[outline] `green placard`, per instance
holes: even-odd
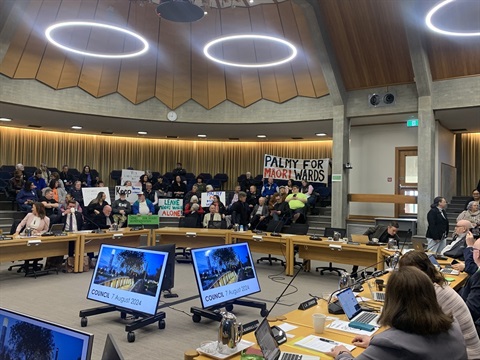
[[[158,225],[159,223],[159,216],[157,215],[128,215],[128,225],[130,226],[143,225]]]

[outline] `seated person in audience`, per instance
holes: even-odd
[[[192,208],[194,204],[198,205],[197,211],[196,209],[197,214],[201,215],[201,216],[205,214],[205,212],[203,208],[199,206],[199,200],[197,196],[195,195],[194,195],[190,198],[190,202],[188,203],[187,204],[184,211],[184,214],[187,215],[191,213],[193,211]]]
[[[50,177],[51,173],[46,164],[46,163],[42,162],[39,168],[40,171],[41,169],[41,175],[43,179],[47,182],[51,181],[50,180]]]
[[[473,228],[474,227],[478,225],[476,224],[480,224],[480,217],[479,202],[477,201],[470,201],[467,206],[467,210],[465,210],[461,213],[459,215],[456,220],[457,220],[457,222],[461,220],[467,220],[471,222]]]
[[[69,203],[73,200],[76,204],[75,211],[76,211],[82,214],[83,210],[79,203],[75,200],[71,194],[67,194],[63,203],[60,203],[60,205],[59,209],[62,214],[65,212],[68,207]]]
[[[150,215],[154,214],[155,210],[153,204],[147,199],[146,198],[143,192],[139,192],[141,193],[138,193],[138,200],[133,203],[132,207],[132,211],[134,215]]]
[[[177,198],[183,198],[187,192],[187,188],[185,183],[181,180],[181,176],[177,175],[171,186],[171,191],[173,192],[173,196]]]
[[[373,238],[377,238],[380,242],[378,243],[387,244],[390,238],[394,238],[399,245],[400,238],[397,234],[399,227],[398,221],[391,221],[388,226],[382,225],[378,225],[369,228],[365,231],[364,235],[368,235],[370,242]]]
[[[473,189],[472,194],[472,196],[466,201],[464,210],[468,210],[468,206],[471,201],[473,201],[480,202],[480,190],[476,189]]]
[[[266,184],[262,187],[261,196],[266,197],[267,199],[275,193],[278,192],[278,186],[274,181],[273,177],[269,177]]]
[[[407,359],[437,360],[435,359],[466,360],[467,354],[464,339],[458,323],[451,314],[445,314],[438,303],[434,287],[431,280],[422,271],[412,266],[405,266],[392,273],[388,279],[383,310],[378,321],[380,325],[387,327],[385,331],[378,333],[373,337],[362,335],[356,335],[351,343],[366,350],[355,359],[384,360]],[[338,360],[354,359],[353,355],[342,345],[337,345],[327,354]]]
[[[172,170],[173,175],[176,176],[185,176],[186,174],[186,170],[182,168],[182,163],[178,162],[177,161],[176,168]]]
[[[99,176],[98,172],[91,170],[90,166],[88,165],[84,165],[83,169],[79,177],[79,181],[80,180],[83,187],[95,187],[99,178]]]
[[[467,282],[462,292],[462,296],[472,316],[474,322],[476,326],[477,332],[480,336],[480,271],[478,271],[470,277]],[[471,251],[473,252],[473,259],[477,266],[480,267],[480,239],[475,241]],[[474,237],[470,233],[469,237]]]
[[[307,203],[307,199],[306,195],[300,192],[298,185],[294,185],[292,189],[292,194],[290,194],[286,197],[285,201],[288,203],[290,212],[292,213],[292,222],[295,223],[300,219],[305,221],[306,213],[306,208],[305,204]]]
[[[208,225],[210,221],[220,221],[223,219],[222,218],[221,214],[218,213],[215,205],[211,204],[209,208],[209,212],[206,214],[205,215],[203,219],[203,226],[204,228],[208,228]]]
[[[456,260],[459,261],[455,264],[452,264],[452,268],[458,271],[465,272],[472,277],[479,269],[473,258],[473,248],[475,240],[471,232],[469,231],[466,236],[466,247],[463,252],[464,256],[464,261]]]
[[[452,239],[449,245],[442,249],[441,254],[443,255],[449,252],[456,247],[461,246],[465,246],[466,242],[466,237],[471,227],[470,221],[466,220],[459,220],[456,225]],[[464,261],[463,253],[458,257],[454,255],[454,258]],[[452,257],[450,252],[449,257]]]
[[[128,180],[124,182],[123,186],[132,186],[132,182],[129,180]]]
[[[200,205],[196,202],[192,203],[186,204],[189,208],[188,214],[185,210],[185,217],[194,218],[196,219],[196,226],[194,227],[202,227],[202,219],[204,212],[203,208],[199,206]],[[202,212],[200,214],[200,208]]]
[[[109,229],[114,222],[112,214],[112,207],[108,204],[103,207],[102,211],[97,217],[98,222],[97,223],[101,229]]]
[[[39,169],[37,169],[32,177],[29,178],[29,181],[33,182],[36,188],[37,193],[41,191],[43,188],[47,187],[46,181],[45,180],[42,176],[42,171]]]
[[[8,191],[11,197],[16,197],[19,192],[24,188],[25,182],[24,178],[23,177],[23,173],[19,170],[15,170],[14,175],[10,180],[9,178]]]
[[[27,214],[22,220],[17,227],[14,235],[18,236],[24,227],[32,230],[32,235],[40,235],[48,231],[50,226],[50,219],[46,215],[44,205],[40,202],[36,202],[32,204],[32,212]]]
[[[306,180],[302,180],[301,182],[301,186],[300,191],[306,195],[307,197],[307,205],[309,209],[313,209],[315,206],[316,202],[316,198],[313,186],[307,181]]]
[[[292,193],[293,189],[293,187],[295,184],[294,180],[293,179],[289,179],[287,182],[286,188],[287,194],[287,195]]]
[[[195,183],[192,187],[192,189],[185,194],[184,201],[185,207],[191,200],[192,196],[196,196],[198,201],[198,197],[201,196],[197,186]]]
[[[285,202],[286,195],[277,194],[275,197],[275,202],[273,206],[273,208],[270,212],[270,214],[274,221],[281,221],[279,220],[285,221],[285,219],[289,218],[289,206],[287,202]]]
[[[59,180],[51,179],[48,186],[52,191],[53,193],[53,197],[58,203],[62,203],[65,201],[66,191],[58,185],[61,183]]]
[[[257,192],[257,188],[255,185],[251,185],[249,191],[247,195],[247,203],[250,210],[251,211],[253,210],[254,206],[258,204],[259,203],[258,201],[261,196],[262,195]]]
[[[91,201],[87,207],[86,216],[87,214],[87,220],[90,220],[94,222],[90,224],[93,225],[98,224],[102,217],[103,212],[103,208],[107,205],[109,205],[107,201],[106,200],[106,194],[103,192],[99,192],[96,197],[96,198]],[[97,228],[98,226],[97,227],[93,227],[93,229]]]
[[[77,180],[77,182],[76,180],[73,187],[69,192],[72,197],[77,201],[82,208],[84,207],[83,193],[82,190],[81,181]]]
[[[124,191],[120,191],[119,195],[119,199],[115,200],[112,204],[112,210],[114,223],[117,223],[120,228],[127,225],[128,215],[132,213],[132,207],[130,203],[126,198],[126,194]]]
[[[48,188],[47,188],[45,192],[45,194],[41,199],[42,204],[44,205],[46,214],[50,219],[50,223],[53,224],[58,223],[60,218],[59,217],[59,204],[54,198],[52,189]]]
[[[236,185],[238,186],[235,186],[234,192],[230,193],[229,195],[226,203],[227,207],[227,212],[230,212],[230,210],[233,204],[238,201],[238,195],[241,190],[241,189],[240,185]]]
[[[281,195],[285,195],[285,198],[289,193],[289,191],[287,187],[285,186],[280,186],[279,189],[279,194]]]
[[[99,179],[98,180],[95,186],[98,187],[106,187],[103,180]]]
[[[231,207],[232,217],[231,222],[236,226],[243,226],[244,230],[248,229],[249,217],[250,210],[248,205],[246,201],[247,200],[247,196],[245,192],[240,192],[238,196],[239,200]]]
[[[268,206],[266,203],[266,198],[260,196],[259,200],[259,204],[254,207],[251,213],[250,218],[250,230],[264,230],[267,228],[267,224],[269,219],[269,211]]]
[[[206,185],[206,192],[213,192],[214,190],[213,186],[211,185]]]
[[[148,175],[144,174],[140,177],[139,182],[142,188],[142,191],[145,191],[146,189],[146,184],[148,181]]]
[[[73,175],[68,172],[69,168],[68,165],[63,165],[62,170],[59,175],[60,179],[63,182],[64,188],[67,190],[65,191],[69,191],[73,185],[74,181]]]
[[[144,194],[146,198],[147,199],[153,204],[154,208],[154,214],[157,214],[159,209],[159,204],[157,192],[153,190],[153,188],[152,183],[148,182],[145,184],[145,189]]]
[[[57,187],[62,189],[65,190],[65,188],[63,182],[62,180],[61,182],[60,176],[58,172],[52,172],[50,175],[49,183],[53,180],[59,181]]]
[[[16,200],[20,208],[20,210],[28,212],[32,211],[32,205],[39,200],[35,185],[30,181],[26,181],[24,187],[17,195]]]
[[[145,174],[143,175],[146,175],[148,180],[152,185],[156,183],[157,181],[157,179],[153,174],[151,170],[145,170]]]
[[[70,232],[81,231],[83,228],[83,218],[82,213],[77,210],[78,203],[74,199],[70,199],[67,204],[65,211],[61,214],[61,222],[65,225],[64,228],[65,231]]]
[[[222,216],[222,218],[224,218],[226,214],[226,209],[225,205],[221,202],[220,198],[218,195],[214,195],[213,198],[213,203],[212,203],[216,208],[217,212],[221,214]]]
[[[244,192],[248,191],[251,187],[253,185],[257,186],[256,185],[256,180],[252,177],[251,172],[246,172],[245,177],[240,184],[241,188],[241,191],[245,191]]]
[[[202,176],[197,176],[195,186],[196,184],[199,193],[206,192],[206,185]]]
[[[166,182],[165,184],[163,177],[160,176],[157,180],[157,181],[153,186],[153,190],[158,191],[159,195],[162,196],[166,196],[166,195],[169,190],[169,186]]]
[[[468,359],[474,359],[480,356],[480,341],[471,315],[465,303],[459,294],[452,288],[448,284],[443,275],[435,267],[424,252],[416,251],[410,251],[402,256],[399,262],[399,267],[409,266],[413,266],[419,269],[427,275],[433,283],[436,294],[437,301],[445,314],[452,314],[454,318],[458,323],[463,335],[467,349]]]
[[[18,163],[17,165],[16,163],[15,170],[21,171],[22,172],[23,180],[26,182],[28,179],[27,174],[25,172],[24,165],[20,163]]]

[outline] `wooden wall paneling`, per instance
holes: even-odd
[[[226,76],[227,99],[241,106],[246,107],[261,99],[261,92],[258,71],[254,69],[225,66]],[[228,8],[221,11],[222,34],[225,36],[242,33],[251,33],[251,24],[248,9],[244,8]],[[252,41],[247,40],[229,42],[222,46],[226,61],[231,61],[246,62],[250,63],[255,62],[255,48]]]
[[[138,85],[135,104],[137,104],[152,98],[155,96],[156,70],[156,61],[158,52],[156,45],[158,42],[159,19],[155,12],[156,4],[147,4],[147,6],[139,7],[134,28],[144,36],[150,44],[150,48],[149,52],[137,59],[132,61],[137,63],[139,67],[138,72]]]
[[[69,53],[66,51],[57,47],[52,44],[48,43],[38,71],[36,79],[55,89],[59,88],[60,79],[62,75],[64,66]],[[77,16],[80,9],[81,2],[78,1],[66,0],[61,2],[55,22],[65,21],[65,20],[74,18]],[[72,36],[75,33],[75,29],[65,29],[54,32],[54,38],[62,44],[66,45],[71,43]],[[75,86],[78,80],[79,72],[77,65],[76,78],[71,79],[71,86]]]
[[[400,2],[390,1],[360,0],[354,1],[318,1],[328,30],[347,90],[352,90],[371,87],[413,82],[413,72],[405,33],[401,16]]]
[[[54,22],[59,6],[59,2],[56,0],[43,0],[42,4],[35,22],[33,30],[30,34],[25,47],[25,50],[19,62],[17,70],[15,74],[15,78],[31,79],[35,79],[48,41],[46,39],[44,32],[47,26]]]
[[[281,25],[277,6],[273,3],[272,5],[256,6],[249,8],[252,27],[252,32],[272,36],[279,36],[280,33],[283,38],[283,31]],[[275,68],[271,67],[259,68],[258,71],[262,95],[262,99],[269,100],[277,103],[281,102],[279,91],[277,85]],[[256,46],[255,50],[258,62],[265,62],[272,61],[276,55],[274,46],[269,46],[267,42],[262,42],[262,46]]]
[[[27,42],[31,32],[42,3],[41,1],[31,1],[28,5],[24,13],[13,38],[0,66],[0,73],[11,78],[14,78],[18,67],[19,62],[21,59]]]
[[[292,7],[294,14],[306,62],[307,62],[308,70],[313,88],[313,94],[310,93],[309,88],[305,89],[304,87],[298,87],[299,96],[320,97],[330,93],[325,80],[320,62],[317,55],[318,51],[313,41],[307,21],[301,8],[296,3],[292,3]]]
[[[177,23],[177,32],[181,46],[175,46],[174,61],[175,64],[174,69],[173,105],[174,109],[191,99],[191,45],[192,47],[191,38],[191,23]]]
[[[204,56],[203,52],[203,48],[207,42],[221,36],[220,15],[220,10],[216,9],[210,9],[208,13],[208,17],[196,22],[192,23],[192,49],[191,53],[192,59],[192,99],[207,109],[210,109],[226,100],[226,94],[224,66],[211,61]]]

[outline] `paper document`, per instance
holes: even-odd
[[[299,327],[297,326],[296,326],[286,323],[284,323],[280,325],[277,325],[279,328],[286,332],[293,330]]]
[[[339,320],[335,320],[326,327],[330,328],[330,329],[342,331],[355,334],[372,336],[378,329],[378,327],[377,327],[372,331],[368,331],[352,328],[349,326],[349,322],[347,321]]]
[[[317,351],[322,352],[331,352],[332,348],[338,345],[342,345],[346,347],[350,351],[356,348],[356,346],[332,340],[314,335],[310,335],[295,343],[295,345],[308,349]]]

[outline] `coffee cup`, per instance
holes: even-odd
[[[325,329],[326,315],[320,313],[316,313],[312,315],[314,332],[318,334],[319,334],[323,333]]]
[[[379,239],[377,238],[372,238],[372,242],[374,243],[378,243],[379,241]]]

